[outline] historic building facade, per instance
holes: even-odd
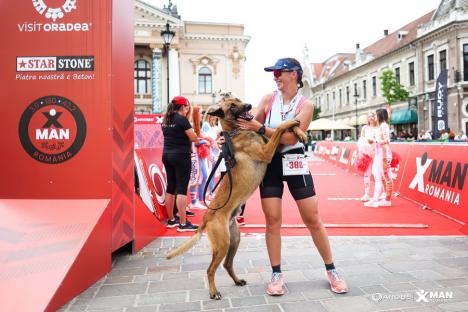
[[[436,10],[427,14],[391,33],[385,30],[382,39],[363,49],[357,44],[355,53],[338,53],[320,64],[311,63],[309,81],[311,82],[312,98],[322,109],[321,117],[334,118],[357,128],[367,122],[366,114],[370,111],[382,107],[386,104],[381,92],[380,75],[386,69],[393,70],[397,79],[410,93],[409,101],[395,103],[392,107],[392,123],[396,133],[408,132],[415,136],[420,130],[430,130],[435,133],[433,122],[435,111],[435,88],[438,75],[444,69],[448,69],[448,127],[455,131],[468,131],[468,0],[443,0]]]
[[[161,9],[152,6],[141,0],[136,0],[134,13],[135,19],[135,69],[134,73],[135,101],[135,113],[160,113],[165,111],[169,99],[177,95],[182,95],[188,98],[193,104],[206,107],[214,103],[215,99],[215,93],[220,90],[224,92],[231,92],[241,98],[245,98],[245,80],[244,75],[245,49],[251,37],[244,35],[244,25],[201,22],[193,22],[183,21],[178,14],[177,9],[170,1],[168,6]],[[166,47],[161,36],[161,31],[165,28],[167,23],[175,35],[168,49]]]

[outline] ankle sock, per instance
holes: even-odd
[[[281,265],[275,265],[277,266],[272,266],[272,269],[273,273],[279,273],[283,272],[281,270]]]
[[[334,270],[335,268],[335,266],[333,262],[329,264],[325,264],[325,266],[327,271]]]

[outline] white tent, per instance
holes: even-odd
[[[356,128],[347,125],[341,122],[335,121],[328,119],[324,118],[320,118],[311,122],[308,128],[308,130],[352,130]]]

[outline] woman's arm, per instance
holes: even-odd
[[[265,110],[266,107],[271,100],[273,94],[269,94],[263,97],[258,107],[257,113],[254,119],[250,121],[242,120],[237,121],[241,129],[257,131],[262,127],[266,119]],[[305,133],[312,119],[314,108],[313,104],[310,100],[306,100],[303,104],[301,110],[295,118],[300,121],[300,127]],[[295,134],[291,132],[285,132],[281,137],[280,143],[290,145],[297,143],[298,140]],[[271,137],[276,129],[265,127],[265,136]]]
[[[185,130],[185,133],[190,141],[193,142],[198,142],[199,140],[199,139],[195,132],[193,128],[192,128]]]

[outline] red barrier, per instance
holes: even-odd
[[[437,210],[468,224],[468,191],[463,192],[468,171],[468,146],[460,144],[454,145],[414,143],[391,143],[392,152],[397,153],[400,159],[399,166],[393,170],[396,174],[395,190],[403,196],[415,201],[426,207]],[[363,174],[356,170],[355,165],[357,150],[356,144],[348,142],[318,142],[315,151],[317,155],[329,161],[346,170],[356,173]]]
[[[0,93],[2,148],[2,160],[0,164],[0,215],[7,221],[6,228],[14,229],[19,241],[4,243],[0,234],[0,253],[2,257],[0,280],[0,302],[13,303],[3,308],[9,311],[31,311],[54,310],[100,278],[111,269],[111,252],[132,241],[134,236],[133,177],[133,61],[134,57],[133,24],[134,0],[86,0],[34,1],[1,1],[0,22],[4,44],[1,49],[2,89]],[[44,229],[40,237],[24,234],[39,228]],[[45,242],[56,244],[56,240],[66,240],[51,248]],[[5,265],[2,259],[20,259]],[[67,239],[78,233],[80,238],[72,241]],[[23,289],[17,290],[11,285],[24,285]],[[5,217],[4,210],[8,211],[10,218]],[[55,269],[58,260],[60,270]]]

